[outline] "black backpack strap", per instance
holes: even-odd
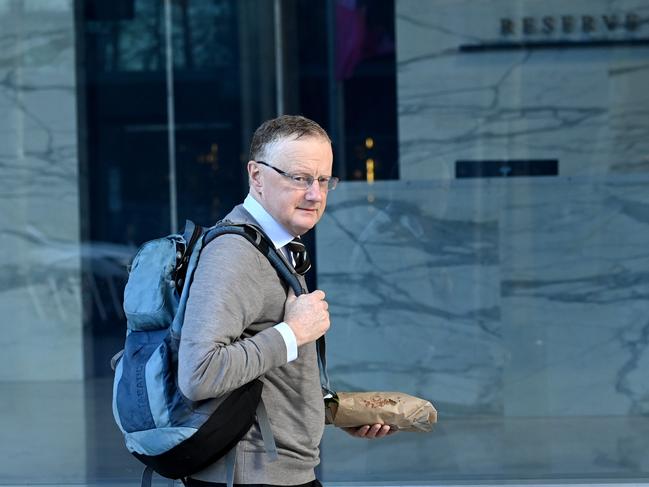
[[[320,373],[320,380],[323,393],[324,396],[330,395],[334,397],[335,393],[331,388],[330,382],[327,370],[326,357],[326,346],[325,337],[324,335],[317,339],[316,343],[317,351],[317,355]]]
[[[173,277],[179,296],[182,291],[186,276],[187,266],[193,250],[200,237],[206,231],[202,226],[195,225],[191,220],[186,220],[185,229],[182,235],[186,244],[183,249],[178,249],[178,257],[176,263],[176,267],[174,271]]]
[[[269,237],[257,226],[250,224],[241,224],[224,221],[211,228],[205,235],[203,245],[205,246],[217,237],[224,234],[236,234],[245,238],[253,244],[271,263],[283,279],[294,291],[296,296],[306,293],[293,270],[289,268],[272,243]]]

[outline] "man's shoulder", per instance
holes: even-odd
[[[253,271],[252,266],[256,272],[271,266],[252,242],[240,235],[227,233],[219,236],[212,240],[209,244],[205,246],[201,252],[201,261],[207,260],[220,266],[225,265],[236,268],[240,271],[247,270]],[[243,205],[237,205],[222,219],[237,224],[252,224],[259,227],[258,223],[246,210]]]
[[[247,256],[248,257],[260,254],[254,245],[244,237],[240,235],[226,233],[216,238],[208,245],[206,250],[212,248],[212,253],[222,253],[226,257],[233,259]],[[251,224],[256,226],[260,226],[251,215],[246,210],[242,204],[236,206],[221,220],[236,224]]]
[[[243,236],[237,234],[225,233],[215,238],[207,245],[203,249],[201,253],[201,260],[208,259],[214,259],[224,261],[236,262],[247,261],[254,258],[256,261],[259,254],[259,252],[254,245]]]
[[[247,223],[256,225],[260,225],[245,208],[243,204],[239,204],[232,209],[224,218],[224,220],[227,220],[233,223]]]

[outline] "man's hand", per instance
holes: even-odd
[[[323,336],[330,326],[330,322],[328,308],[328,304],[325,300],[325,293],[319,290],[296,297],[292,289],[290,289],[285,305],[284,320],[289,326],[295,335],[298,347],[314,341]]]
[[[375,424],[373,425],[366,425],[359,427],[340,428],[349,434],[355,437],[369,439],[374,439],[381,438],[397,433],[397,430],[393,429],[388,425]]]

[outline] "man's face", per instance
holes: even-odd
[[[316,137],[304,137],[297,139],[284,139],[275,144],[273,150],[269,151],[266,162],[287,173],[312,176],[317,180],[307,189],[298,188],[290,179],[263,165],[249,162],[248,167],[252,188],[257,194],[257,199],[278,223],[295,236],[302,235],[315,226],[325,211],[327,196],[327,191],[322,189],[317,181],[318,176],[332,176],[332,167],[333,157],[330,143],[326,140]]]

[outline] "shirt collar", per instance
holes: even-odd
[[[246,211],[257,221],[262,229],[271,240],[277,249],[281,248],[294,239],[294,236],[292,235],[272,217],[260,203],[250,194],[248,194],[244,201],[243,206]]]

